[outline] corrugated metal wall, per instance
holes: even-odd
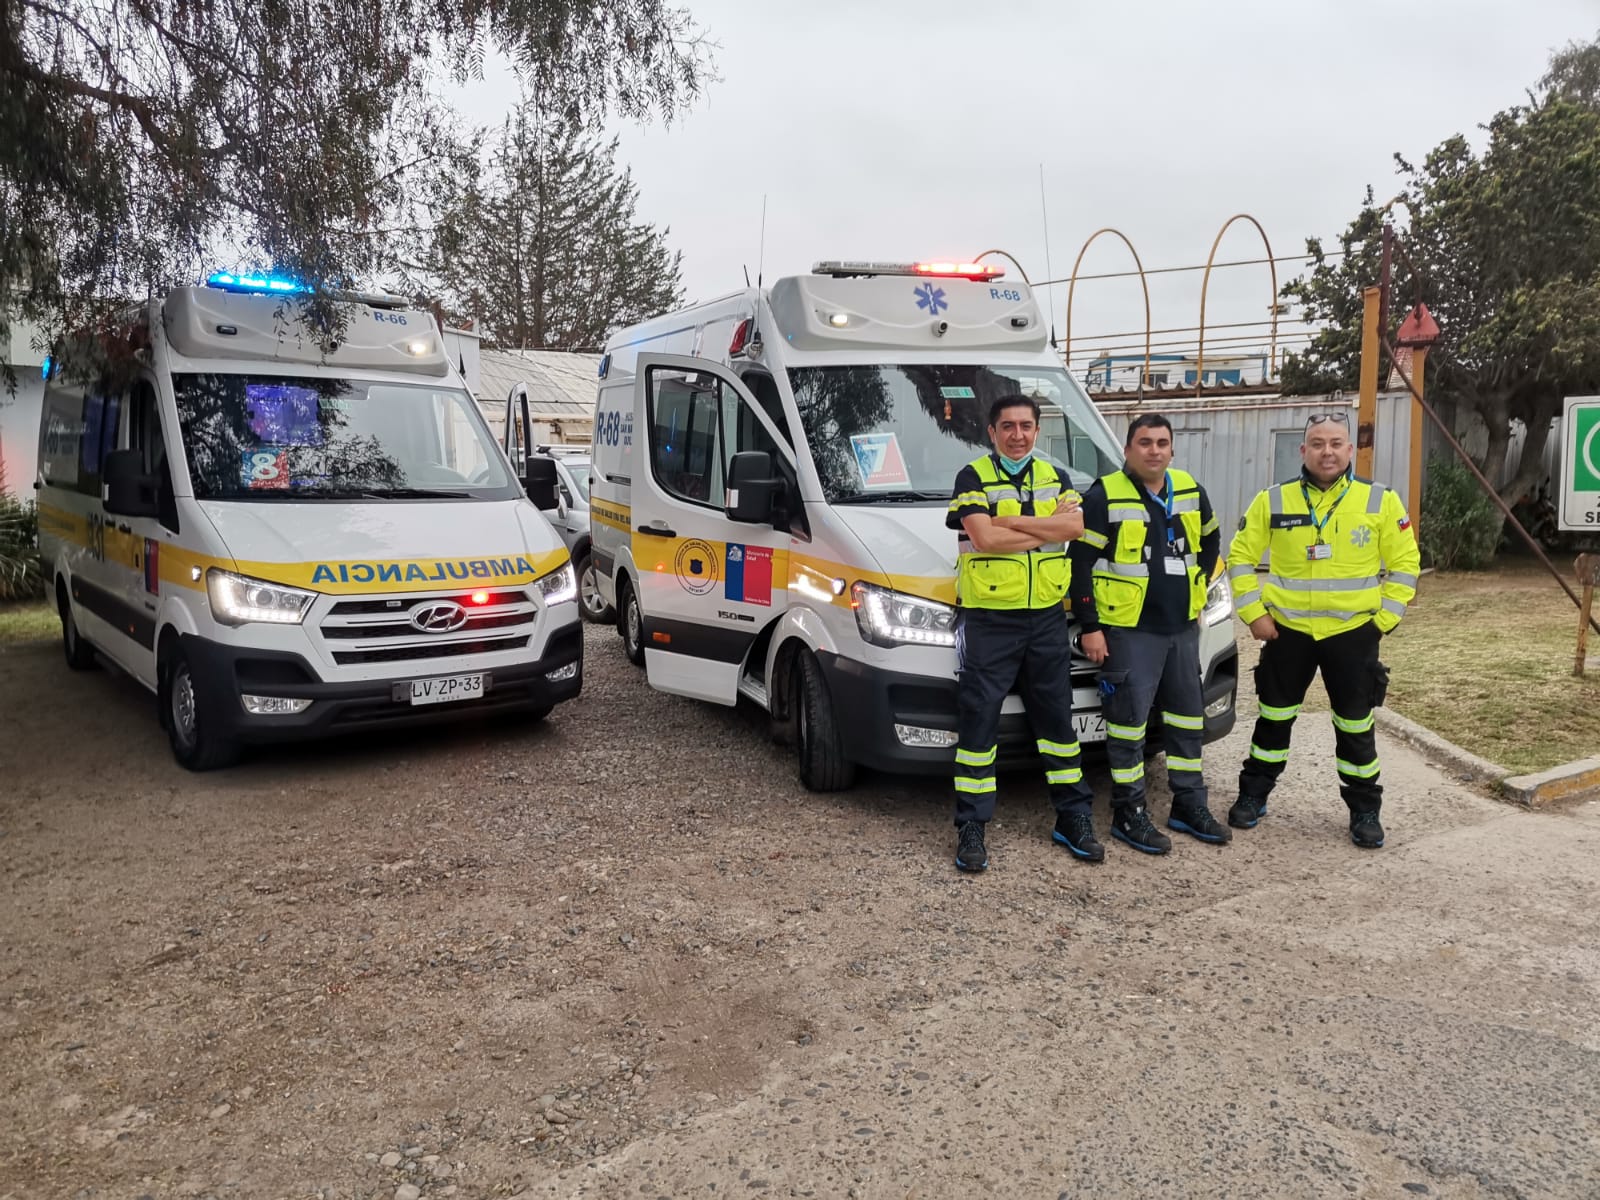
[[[1193,473],[1205,488],[1222,522],[1225,540],[1257,492],[1272,483],[1293,477],[1299,470],[1299,449],[1307,416],[1332,410],[1347,411],[1355,421],[1355,398],[1261,396],[1171,401],[1160,407],[1135,401],[1104,401],[1097,405],[1119,437],[1125,433],[1128,418],[1135,412],[1160,411],[1173,423],[1175,449],[1174,464]],[[1378,480],[1400,492],[1409,507],[1410,421],[1410,393],[1379,394],[1374,447],[1374,474]]]

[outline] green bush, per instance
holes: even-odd
[[[1421,550],[1438,570],[1477,570],[1488,566],[1494,558],[1502,523],[1501,514],[1466,467],[1453,457],[1430,456],[1421,509],[1420,536]]]
[[[0,601],[38,600],[44,593],[42,576],[39,567],[37,533],[37,510],[33,502],[24,502],[0,490]]]

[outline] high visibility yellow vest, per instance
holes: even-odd
[[[1148,593],[1151,569],[1164,569],[1164,565],[1145,558],[1149,514],[1144,501],[1145,490],[1122,470],[1101,478],[1108,502],[1109,529],[1106,535],[1086,530],[1082,540],[1102,551],[1093,568],[1093,590],[1099,621],[1105,626],[1134,627],[1140,619]],[[1190,592],[1188,618],[1194,620],[1205,606],[1207,583],[1197,563],[1202,530],[1199,484],[1188,473],[1174,468],[1169,471],[1173,515],[1178,518],[1185,540],[1183,559]]]
[[[1277,623],[1320,639],[1372,622],[1385,632],[1397,625],[1415,594],[1421,557],[1399,494],[1378,484],[1350,475],[1323,490],[1298,479],[1268,488],[1256,496],[1228,550],[1229,576],[1238,615],[1247,623],[1269,612]],[[1266,574],[1258,574],[1258,564],[1266,565]]]
[[[1050,543],[1030,551],[1011,553],[982,552],[963,533],[958,541],[957,594],[961,607],[1001,610],[1046,608],[1063,603],[1070,585],[1070,568],[1063,542]],[[969,464],[977,471],[991,517],[1020,516],[1024,501],[1033,501],[1033,516],[1051,516],[1063,500],[1063,486],[1052,465],[1037,456],[1032,459],[1019,488],[999,472],[991,457],[986,455]],[[1067,489],[1066,498],[1076,499],[1076,494]]]

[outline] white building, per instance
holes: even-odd
[[[32,485],[36,474],[40,415],[44,388],[42,368],[46,353],[35,345],[39,330],[29,323],[13,322],[8,344],[4,344],[4,362],[14,374],[16,391],[12,393],[0,379],[0,461],[3,465],[7,489],[20,499],[33,499]]]
[[[474,389],[482,408],[498,436],[503,436],[507,396],[518,382],[527,386],[535,443],[590,443],[601,355],[547,350],[482,350],[479,356],[481,381]]]

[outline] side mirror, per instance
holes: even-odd
[[[102,475],[104,506],[108,512],[128,517],[154,517],[160,515],[160,508],[156,477],[144,473],[142,456],[140,450],[116,450],[108,454],[103,462]]]
[[[747,451],[734,454],[729,465],[726,493],[725,513],[728,519],[742,523],[763,524],[772,522],[775,498],[779,488],[783,486],[781,479],[773,478],[773,465],[770,453],[763,451]]]
[[[526,461],[526,473],[523,481],[525,490],[529,498],[540,510],[548,512],[558,508],[559,500],[557,467],[553,459],[541,456],[531,456]]]

